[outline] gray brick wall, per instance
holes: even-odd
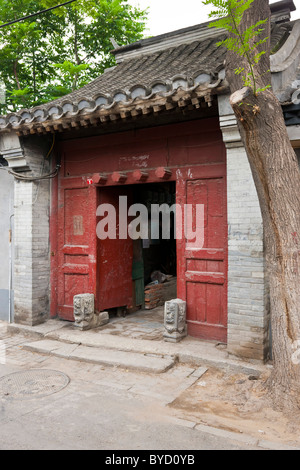
[[[21,181],[15,180],[14,199],[14,216],[15,232],[14,247],[15,251],[14,274],[14,322],[33,325],[41,323],[49,316],[49,295],[50,277],[49,232],[50,184],[49,179],[36,182]],[[22,140],[19,153],[23,155],[22,167],[29,170],[22,174],[27,175],[39,176],[49,171],[49,162],[45,160],[50,144],[47,140],[36,137],[30,137]],[[16,150],[16,141],[14,145]]]
[[[220,123],[227,150],[227,186],[228,208],[228,342],[228,351],[237,355],[251,359],[264,360],[267,356],[269,348],[269,306],[268,286],[265,267],[263,241],[263,223],[258,198],[246,152],[242,144],[233,112],[226,98],[222,97],[219,101],[220,117]]]

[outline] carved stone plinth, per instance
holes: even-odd
[[[82,294],[74,296],[74,309],[75,327],[83,331],[99,327],[104,325],[109,322],[109,316],[108,312],[100,312],[102,313],[95,312],[94,301],[94,294]]]
[[[187,336],[186,315],[186,302],[180,299],[176,299],[165,302],[164,317],[164,340],[170,342],[178,342]]]

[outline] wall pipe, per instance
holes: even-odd
[[[14,214],[13,213],[10,217],[10,221],[9,238],[9,324],[13,323],[12,322],[12,311],[11,304],[12,280],[12,246],[13,234],[12,223],[12,219],[14,216]]]

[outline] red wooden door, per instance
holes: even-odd
[[[121,221],[119,215],[119,196],[127,196],[127,206],[129,207],[132,202],[132,189],[129,187],[109,187],[99,189],[98,204],[109,204],[114,207],[116,219],[116,228],[115,239],[107,238],[103,240],[98,239],[97,281],[97,299],[96,304],[99,311],[120,307],[126,307],[130,308],[132,306],[133,288],[132,274],[133,254],[133,243],[132,239],[128,237],[125,239],[123,234],[120,240],[120,223],[123,223],[123,229],[128,227],[127,212],[123,210],[120,215],[123,220]]]
[[[57,271],[57,313],[60,318],[74,322],[73,307],[73,297],[78,294],[91,293],[96,294],[96,239],[95,235],[96,229],[96,189],[88,185],[81,177],[75,180],[61,180],[59,189],[58,212],[57,253],[58,270]]]
[[[188,333],[192,336],[204,339],[226,342],[227,338],[227,222],[226,199],[226,181],[224,173],[225,168],[219,166],[203,167],[192,171],[192,178],[178,183],[178,202],[182,204],[200,204],[204,206],[204,243],[202,248],[196,247],[185,238],[178,244],[178,296],[187,301],[187,311]],[[196,219],[192,223],[196,225]]]

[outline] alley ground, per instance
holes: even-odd
[[[55,322],[40,328],[38,335],[27,329],[8,330],[5,323],[0,324],[0,339],[6,350],[0,365],[0,449],[58,449],[134,450],[197,450],[222,449],[226,450],[300,448],[299,429],[297,425],[269,407],[264,395],[262,385],[269,368],[262,368],[256,375],[243,367],[217,367],[217,363],[205,364],[176,360],[162,372],[155,369],[159,342],[159,330],[152,340],[154,354],[140,355],[145,358],[153,358],[153,371],[131,367],[130,356],[127,369],[125,360],[130,350],[118,351],[125,359],[117,365],[114,358],[111,364],[103,360],[103,342],[106,348],[109,341],[125,334],[120,343],[125,350],[126,330],[129,324],[124,322],[124,329],[119,328],[122,321],[111,324],[105,332],[80,332],[82,341],[87,337],[96,339],[101,343],[85,345],[76,341],[77,332],[73,332],[72,326],[63,324],[55,328]],[[84,355],[84,350],[72,356],[71,351],[89,347],[89,357]],[[195,345],[187,340],[186,348],[190,350]],[[145,347],[151,343],[138,337],[135,341],[145,341]],[[112,358],[117,351],[111,348]],[[95,361],[89,358],[95,353]],[[141,324],[137,317],[134,321]]]

